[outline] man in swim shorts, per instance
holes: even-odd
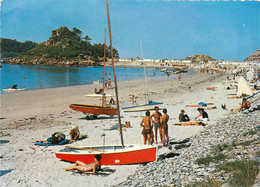
[[[167,110],[165,107],[163,110],[163,116],[161,118],[162,134],[163,140],[163,144],[164,148],[166,146],[168,146],[169,142],[168,130],[168,126],[167,122],[169,121],[169,115],[167,114]],[[167,143],[165,146],[165,136],[167,139]]]
[[[160,118],[162,115],[159,111],[159,107],[157,106],[154,107],[155,111],[151,116],[151,118],[153,118],[154,129],[155,139],[156,144],[158,144],[157,139],[157,132],[159,128],[160,139],[161,137],[161,143],[162,141],[162,134],[160,122]]]
[[[148,139],[148,143],[149,145],[152,144],[151,139],[152,124],[152,120],[150,116],[150,112],[148,111],[146,111],[146,115],[142,120],[140,124],[140,126],[144,127],[143,128],[142,133],[144,137],[144,143],[145,145]]]

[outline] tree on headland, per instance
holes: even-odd
[[[88,43],[90,44],[91,39],[92,40],[87,34],[83,39]]]
[[[79,36],[81,37],[82,33],[82,31],[75,27],[73,27],[73,32]]]

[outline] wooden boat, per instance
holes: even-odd
[[[78,111],[82,112],[87,115],[87,119],[90,118],[89,114],[95,118],[98,116],[96,115],[108,115],[110,116],[117,115],[117,108],[114,108],[110,106],[106,106],[106,97],[113,97],[113,95],[106,95],[104,91],[105,89],[105,66],[106,42],[106,31],[105,29],[105,33],[104,50],[104,56],[103,75],[103,86],[102,93],[98,94],[88,94],[83,96],[88,97],[102,97],[102,106],[100,105],[79,104],[73,104],[69,105],[70,108],[76,111]]]
[[[117,115],[117,109],[109,106],[94,105],[80,104],[72,104],[68,106],[75,111],[79,111],[84,113],[84,114],[101,115]]]
[[[118,93],[116,77],[115,70],[113,54],[113,50],[111,32],[109,14],[108,4],[108,0],[106,0],[108,22],[111,54],[112,64],[114,77],[115,87],[116,100],[118,120],[119,130],[120,130],[121,142],[122,145],[109,145],[97,146],[71,147],[67,147],[60,151],[55,153],[57,158],[67,161],[74,162],[78,160],[88,164],[92,163],[96,154],[100,154],[102,158],[100,163],[103,165],[112,165],[133,164],[151,162],[157,160],[157,146],[149,145],[124,145],[121,120],[120,113]],[[105,138],[103,142],[105,143]]]
[[[123,165],[128,164],[145,163],[155,161],[157,160],[157,146],[147,145],[138,145],[132,144],[130,145],[126,145],[123,149],[121,145],[98,146],[84,147],[66,147],[58,152],[55,153],[57,158],[67,161],[72,162],[76,162],[77,160],[85,163],[88,164],[92,163],[96,154],[100,154],[102,158],[101,160],[101,164],[104,165]]]

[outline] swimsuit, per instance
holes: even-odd
[[[146,129],[144,128],[142,132],[142,133],[145,137],[147,134],[151,134],[151,129]]]
[[[159,123],[154,123],[154,126],[157,127],[159,126]]]
[[[168,125],[167,124],[163,124],[162,127],[164,130],[168,130]]]
[[[82,173],[84,173],[86,168],[86,167],[90,165],[90,166],[93,171],[93,163],[89,164],[84,165],[83,170],[82,168]]]

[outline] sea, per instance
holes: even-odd
[[[17,85],[17,88],[22,89],[28,90],[48,88],[61,87],[78,85],[93,84],[95,80],[102,84],[103,80],[103,67],[62,67],[46,66],[24,65],[3,64],[3,68],[0,68],[0,82],[1,94],[3,90],[9,88],[13,85]],[[124,67],[115,67],[117,81],[121,81],[137,79],[144,79],[145,77],[144,68]],[[147,75],[149,79],[152,79],[152,81],[163,81],[177,79],[177,75],[166,76],[166,73],[162,72],[157,68],[146,68]],[[113,71],[112,67],[106,67],[105,70],[106,74],[105,78],[107,81],[110,77],[113,83]],[[194,73],[192,70],[187,73],[182,74],[182,77],[192,76]]]

